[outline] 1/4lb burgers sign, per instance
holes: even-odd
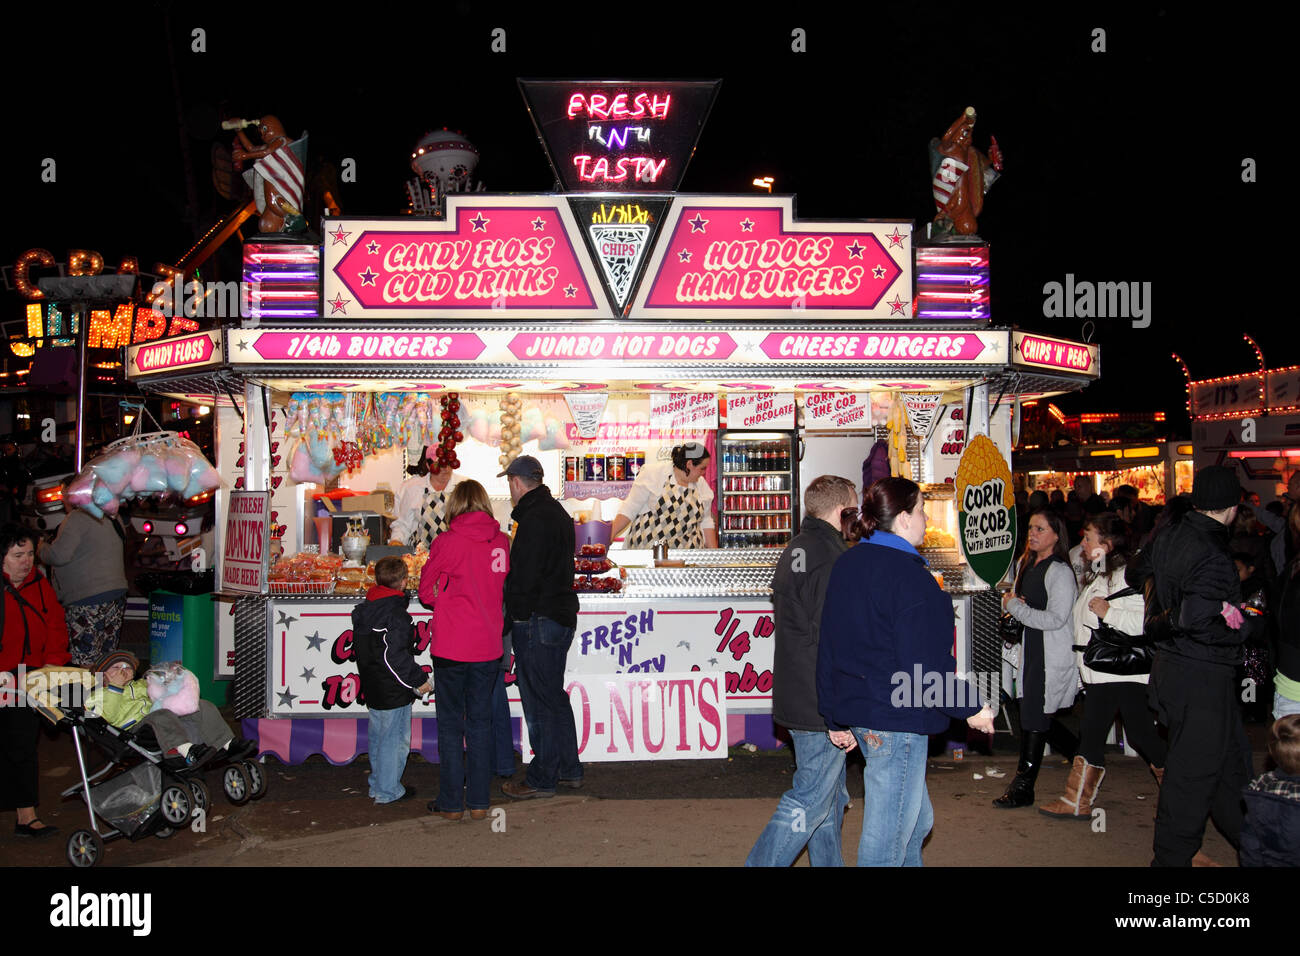
[[[990,586],[996,585],[1005,574],[1013,556],[1016,534],[1016,514],[1010,469],[994,442],[988,436],[978,435],[969,441],[958,466],[955,485],[962,550],[975,573]]]

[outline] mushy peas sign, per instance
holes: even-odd
[[[1012,558],[1015,544],[1016,516],[1011,472],[1001,453],[990,438],[981,434],[969,441],[958,465],[955,487],[963,552],[975,573],[990,586],[996,585],[1005,574]]]

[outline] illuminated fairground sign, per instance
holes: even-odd
[[[910,221],[800,222],[794,218],[792,197],[756,197],[682,196],[674,199],[630,314],[637,318],[660,318],[713,316],[739,319],[788,317],[792,310],[806,317],[870,320],[912,320],[912,227]]]
[[[1099,351],[1097,346],[1057,339],[1041,335],[1016,331],[1013,335],[1013,352],[1011,358],[1014,364],[1074,373],[1095,377],[1099,375],[1098,361]]]
[[[92,348],[116,348],[159,339],[166,335],[176,335],[199,330],[199,323],[182,315],[168,317],[150,306],[123,301],[111,308],[88,308],[87,345]],[[52,345],[73,345],[80,328],[81,308],[53,301],[29,302],[25,307],[26,338]]]
[[[220,331],[209,331],[194,335],[168,339],[147,344],[131,346],[127,352],[127,367],[129,377],[167,372],[185,371],[189,372],[221,364],[223,357]]]
[[[673,192],[679,185],[721,81],[563,81],[519,80],[521,92],[556,175],[566,192]]]
[[[590,261],[573,238],[578,232],[566,202],[554,196],[447,196],[447,221],[328,219],[324,230],[323,317],[342,320],[416,318],[432,313],[449,319],[525,313],[550,319],[609,317],[610,310],[599,294],[600,281]]]
[[[588,249],[598,266],[614,311],[621,316],[627,313],[631,295],[640,279],[669,203],[667,198],[629,197],[625,200],[570,198],[570,206],[586,240]]]

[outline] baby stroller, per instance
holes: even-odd
[[[165,839],[208,813],[211,796],[201,774],[209,767],[170,767],[147,724],[131,731],[120,729],[64,700],[56,687],[53,693],[28,694],[28,702],[56,726],[68,729],[72,737],[81,779],[61,794],[63,798],[80,794],[88,806],[90,828],[73,831],[66,844],[66,858],[73,867],[88,868],[102,860],[104,843],[121,837],[135,841],[151,835]],[[230,803],[238,806],[266,793],[266,778],[263,768],[252,760],[227,760],[221,769],[223,790]],[[107,764],[90,774],[82,742],[93,744],[107,757]]]

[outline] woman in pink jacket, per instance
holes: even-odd
[[[503,589],[509,566],[509,542],[492,513],[490,499],[481,484],[467,479],[456,485],[446,506],[450,529],[434,539],[420,580],[419,598],[433,609],[431,653],[434,673],[440,771],[439,797],[427,807],[447,819],[460,820],[467,805],[472,819],[485,819],[490,802],[491,760],[491,705],[494,682],[500,680],[499,662],[503,652]]]

